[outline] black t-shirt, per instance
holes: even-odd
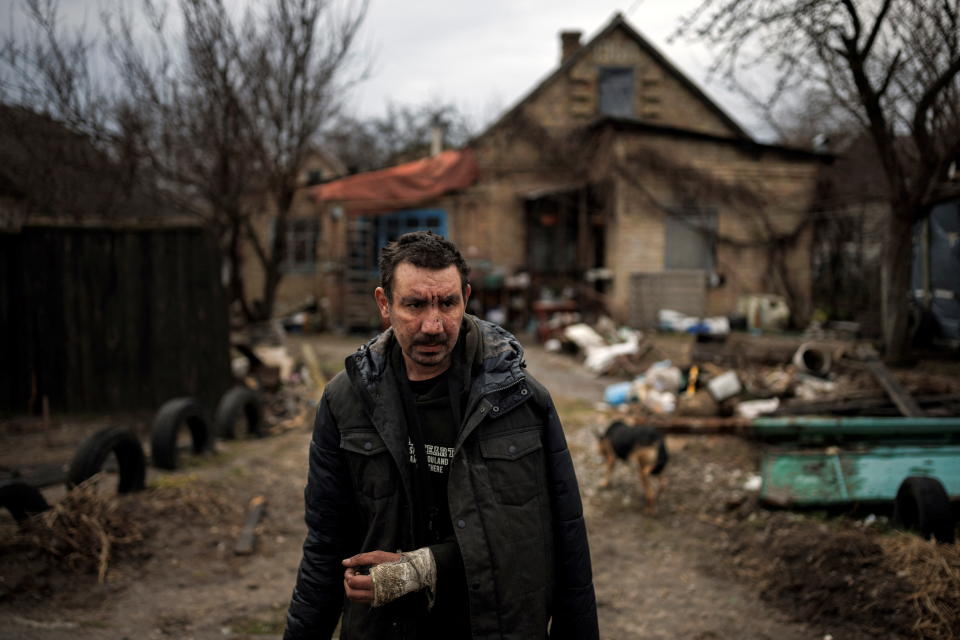
[[[449,369],[436,377],[421,381],[408,381],[425,450],[430,489],[420,492],[422,502],[420,512],[428,521],[426,542],[431,548],[437,565],[438,577],[435,603],[426,618],[427,638],[439,640],[470,639],[469,610],[465,576],[460,551],[453,530],[447,498],[447,483],[459,426],[458,422],[459,404],[458,400],[451,401],[451,373]],[[414,476],[421,477],[416,465],[419,455],[412,437],[408,442],[410,464],[414,466]]]
[[[422,381],[409,381],[414,400],[424,445],[432,491],[425,493],[424,498],[431,503],[423,505],[430,521],[428,527],[428,544],[434,544],[448,537],[452,531],[446,494],[449,465],[452,459],[458,429],[450,400],[448,370],[434,378]],[[416,465],[418,453],[412,440],[408,440],[409,460],[412,465]]]

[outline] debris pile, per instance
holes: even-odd
[[[310,418],[321,396],[329,375],[320,362],[315,351],[309,341],[301,340],[292,341],[280,321],[251,326],[244,334],[235,335],[232,341],[234,353],[232,368],[235,378],[249,388],[259,390],[264,398],[264,419],[269,432],[279,432],[309,426]]]
[[[581,323],[565,326],[561,335],[545,345],[548,349],[576,354],[592,373],[624,379],[606,387],[603,401],[607,407],[641,416],[751,419],[771,415],[869,415],[942,416],[957,415],[960,404],[960,386],[939,384],[931,377],[906,377],[903,384],[878,360],[876,349],[868,342],[849,337],[818,340],[805,336],[768,335],[731,331],[730,318],[695,318],[664,309],[660,314],[661,326],[670,332],[645,333],[626,327],[617,327],[606,317],[592,325]],[[677,353],[677,345],[682,344],[687,350]]]

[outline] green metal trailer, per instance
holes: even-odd
[[[903,478],[914,476],[933,477],[940,481],[949,496],[960,499],[960,446],[951,445],[929,446],[876,446],[850,450],[802,451],[771,451],[764,456],[761,466],[762,483],[761,498],[767,504],[783,507],[829,506],[850,503],[894,501]]]
[[[829,418],[800,416],[785,418],[760,418],[753,421],[749,430],[755,438],[779,444],[765,453],[761,463],[761,501],[771,506],[790,508],[804,508],[893,503],[895,519],[907,527],[920,529],[922,534],[947,543],[954,540],[954,518],[949,500],[960,500],[960,418]]]

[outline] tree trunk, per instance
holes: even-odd
[[[277,260],[271,259],[264,267],[264,280],[263,293],[259,313],[260,317],[259,320],[264,321],[268,320],[272,317],[278,288],[282,275]]]
[[[243,273],[243,260],[240,245],[241,241],[240,226],[238,222],[232,222],[228,234],[229,241],[228,264],[230,270],[229,281],[230,303],[235,302],[239,304],[244,319],[248,322],[252,320],[252,313],[247,301]]]
[[[287,225],[291,215],[291,209],[293,201],[293,190],[285,187],[278,188],[277,209],[278,213],[275,219],[274,233],[269,253],[263,264],[264,276],[261,303],[258,313],[260,321],[268,320],[272,317],[279,287],[284,275],[281,267],[285,252],[291,251],[292,247],[286,246],[286,237]],[[287,184],[285,179],[281,184]]]
[[[885,356],[892,363],[905,363],[908,359],[911,340],[910,304],[909,297],[912,260],[912,242],[913,226],[909,212],[895,209],[891,214],[887,226],[887,234],[883,256],[882,319]]]

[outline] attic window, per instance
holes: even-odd
[[[634,69],[630,67],[600,67],[598,71],[598,104],[600,114],[604,115],[624,117],[634,117]]]
[[[307,172],[307,186],[312,186],[320,184],[323,180],[323,175],[322,171],[318,169],[314,169]]]

